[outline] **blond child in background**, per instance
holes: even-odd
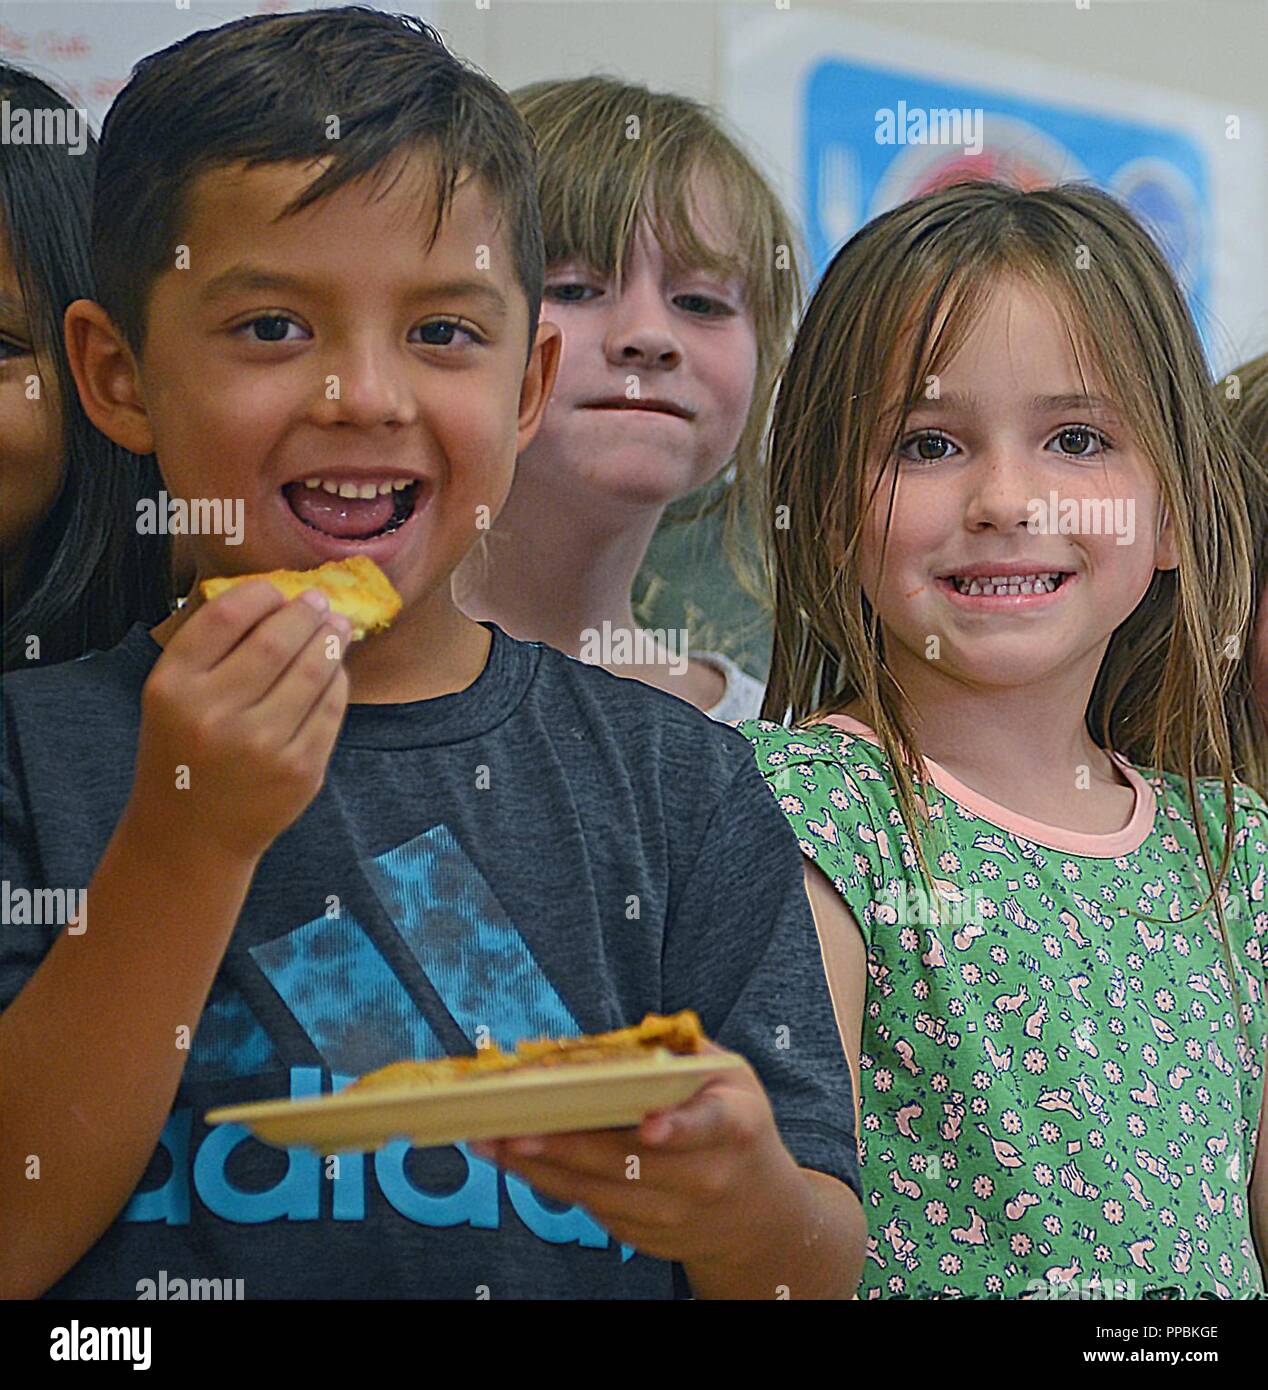
[[[493,529],[457,573],[454,596],[470,616],[492,620],[521,639],[538,640],[680,696],[718,719],[733,720],[759,712],[762,686],[721,652],[684,653],[665,640],[653,646],[637,628],[630,591],[666,507],[706,486],[731,463],[737,476],[728,493],[728,533],[733,553],[747,544],[744,503],[768,415],[772,385],[791,333],[801,293],[793,231],[774,191],[711,113],[694,101],[601,77],[533,84],[512,95],[537,140],[547,267],[542,315],[564,331],[560,372],[538,436],[520,457],[512,492]]]

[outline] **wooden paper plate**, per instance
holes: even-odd
[[[528,1069],[430,1085],[346,1092],[309,1099],[271,1101],[219,1108],[206,1114],[208,1124],[241,1123],[262,1141],[278,1147],[304,1147],[323,1154],[375,1150],[396,1139],[407,1139],[416,1147],[449,1145],[464,1140],[480,1140],[636,1126],[649,1112],[685,1101],[714,1076],[744,1065],[741,1058],[731,1055],[686,1056],[662,1053],[659,1057],[609,1063],[601,1062]]]

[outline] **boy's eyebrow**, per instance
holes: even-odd
[[[299,276],[240,263],[211,278],[200,290],[199,299],[209,302],[231,292],[303,291],[311,289],[311,285]],[[418,285],[416,291],[419,298],[475,298],[484,302],[490,311],[499,316],[505,316],[507,309],[505,297],[494,285],[480,279],[465,279]]]
[[[211,301],[228,293],[236,291],[302,290],[308,287],[301,278],[286,273],[240,264],[231,267],[215,276],[204,285],[198,294],[202,301]]]

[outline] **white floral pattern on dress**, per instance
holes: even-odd
[[[1230,980],[1214,912],[1186,917],[1205,897],[1194,824],[1185,816],[1181,779],[1145,774],[1157,797],[1154,827],[1136,851],[1110,859],[1049,849],[982,818],[927,785],[931,813],[945,833],[932,866],[939,895],[930,912],[881,748],[828,724],[795,731],[756,719],[739,725],[801,845],[837,888],[863,932],[868,972],[861,1051],[859,1156],[871,1237],[859,1297],[1021,1296],[1045,1284],[1128,1284],[1138,1296],[1165,1289],[1224,1298],[1264,1296],[1263,1278],[1251,1238],[1248,1197],[1263,1086],[1266,1033],[1264,947],[1268,932],[1268,808],[1255,792],[1238,787],[1231,873],[1221,895],[1236,983]],[[1214,780],[1198,784],[1212,844],[1222,844],[1223,788]]]

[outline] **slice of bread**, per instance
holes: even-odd
[[[399,1061],[363,1076],[344,1089],[344,1093],[441,1084],[514,1071],[605,1062],[626,1061],[674,1054],[693,1055],[702,1051],[706,1039],[695,1011],[685,1010],[670,1016],[647,1014],[639,1025],[606,1033],[569,1038],[521,1041],[513,1054],[504,1052],[494,1045],[478,1050],[474,1056],[449,1057],[430,1061]]]
[[[368,634],[386,629],[400,612],[402,601],[391,583],[374,561],[363,555],[354,555],[342,560],[328,562],[315,569],[306,571],[279,570],[255,574],[210,579],[202,582],[200,592],[205,601],[213,599],[230,588],[253,579],[262,579],[271,583],[289,600],[309,589],[318,589],[328,597],[332,610],[345,615],[353,625],[352,640],[359,640]]]

